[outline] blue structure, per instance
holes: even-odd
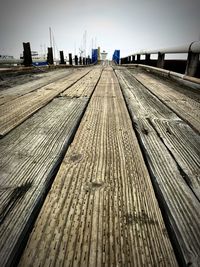
[[[98,59],[98,49],[92,49],[92,62],[93,64],[97,63]]]
[[[37,67],[38,66],[47,66],[48,64],[48,62],[47,61],[43,61],[41,62],[33,62],[32,65]]]
[[[120,62],[120,50],[115,50],[113,55],[112,60],[117,64],[121,63]]]

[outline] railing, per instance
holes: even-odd
[[[195,77],[195,76],[199,75],[200,64],[199,60],[200,50],[200,41],[195,41],[188,45],[184,46],[175,47],[157,50],[145,51],[141,51],[143,52],[133,54],[123,58],[121,58],[121,64],[139,64],[143,62],[143,64],[148,65],[152,65],[151,55],[156,54],[158,54],[158,58],[156,62],[154,62],[157,67],[161,68],[165,68],[165,62],[166,64],[165,55],[168,54],[183,54],[187,53],[187,60],[185,66],[185,73],[186,75]],[[141,60],[141,55],[145,55],[145,59]]]

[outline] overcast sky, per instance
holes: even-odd
[[[32,50],[40,51],[49,45],[49,26],[51,26],[55,38],[55,42],[58,50],[64,50],[65,54],[70,52],[74,53],[76,48],[77,53],[83,42],[83,34],[87,30],[87,49],[91,48],[93,38],[93,45],[97,44],[102,50],[106,50],[111,55],[115,49],[120,49],[122,56],[145,49],[154,49],[175,46],[185,44],[200,39],[200,0],[102,0],[98,1],[94,0],[0,0],[0,53],[13,55],[17,58],[22,51],[22,42],[30,42]]]

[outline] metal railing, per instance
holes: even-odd
[[[167,48],[156,50],[144,51],[137,53],[135,53],[123,58],[121,58],[121,64],[132,64],[137,63],[138,65],[141,61],[141,55],[145,55],[145,59],[143,63],[143,64],[147,65],[151,65],[151,55],[156,54],[158,54],[158,58],[157,61],[156,66],[160,68],[164,68],[165,64],[165,55],[168,54],[183,54],[187,53],[187,60],[185,70],[185,75],[191,76],[195,77],[200,66],[199,60],[200,50],[200,41],[194,41],[188,45],[175,47]]]

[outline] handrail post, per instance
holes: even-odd
[[[163,69],[164,68],[165,58],[165,54],[160,52],[158,52],[158,56],[157,65],[158,68],[162,68]]]
[[[145,63],[146,65],[150,65],[150,54],[145,54]]]
[[[140,54],[137,54],[137,63],[140,63]]]
[[[192,76],[194,77],[196,75],[199,63],[199,56],[200,54],[198,53],[194,53],[189,49],[188,53],[187,62],[186,68],[185,75]]]

